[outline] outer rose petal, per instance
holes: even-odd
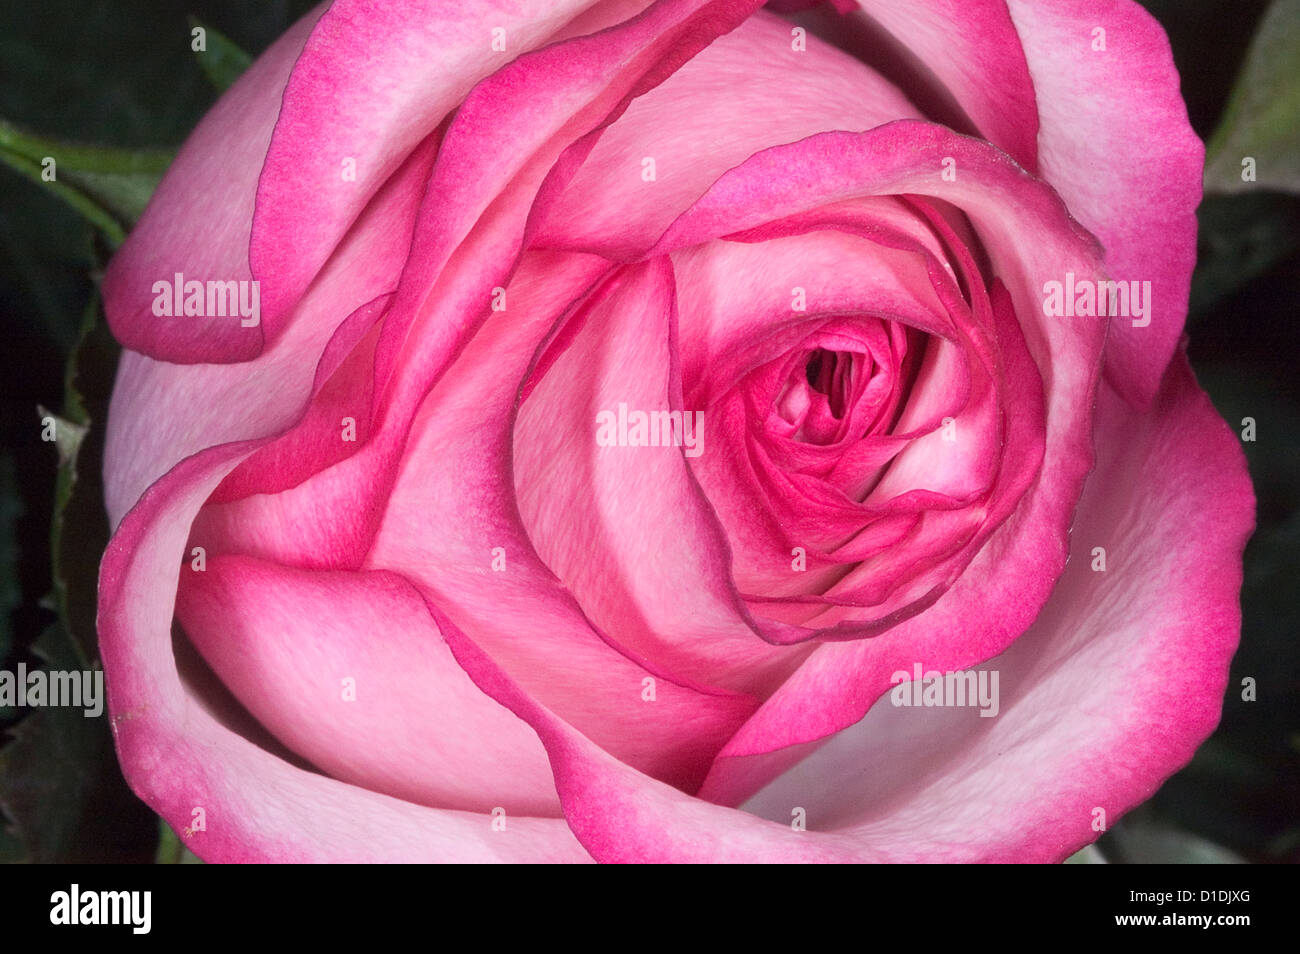
[[[246,557],[209,556],[203,573],[183,568],[176,617],[221,681],[277,739],[331,777],[421,805],[487,812],[500,805],[510,815],[559,815],[551,770],[535,733],[473,685],[453,659],[413,586],[391,573],[298,570]],[[352,697],[346,697],[344,679],[351,679]]]
[[[1058,861],[1097,836],[1091,827],[1094,806],[1106,809],[1108,823],[1150,795],[1162,780],[1187,761],[1216,723],[1229,662],[1238,639],[1241,554],[1253,523],[1253,497],[1240,448],[1179,357],[1169,371],[1154,406],[1138,417],[1108,388],[1102,394],[1100,463],[1085,493],[1074,538],[1081,549],[1104,539],[1117,559],[1106,573],[1093,573],[1087,560],[1073,560],[1038,623],[996,662],[1005,674],[999,717],[983,720],[969,710],[880,710],[895,720],[932,715],[950,732],[965,714],[967,734],[942,771],[918,775],[906,744],[864,764],[858,738],[877,739],[873,723],[841,736],[850,750],[845,775],[885,778],[880,799],[864,804],[862,793],[826,799],[820,824],[841,824],[832,831],[791,832],[789,813],[835,791],[835,780],[815,761],[805,774],[793,773],[758,801],[780,824],[691,798],[618,763],[524,695],[464,637],[432,610],[454,652],[480,687],[534,725],[550,752],[566,817],[587,849],[601,861],[833,860],[940,861]],[[819,816],[810,809],[808,823],[816,830]]]
[[[1006,152],[1030,172],[1038,172],[1036,139],[1039,117],[1035,115],[1034,84],[1004,0],[913,0],[904,4],[893,0],[858,0],[865,14],[885,28],[923,68],[932,71],[973,124],[976,132]],[[861,17],[863,13],[851,12],[849,19]]]
[[[410,0],[380,4],[370,0],[338,0],[318,22],[285,88],[283,104],[258,187],[250,257],[254,273],[262,282],[267,323],[274,324],[295,302],[364,204],[407,154],[457,106],[476,83],[522,54],[546,42],[563,24],[598,0],[509,0],[500,4],[477,0]],[[355,159],[355,182],[342,179],[342,159]],[[493,29],[503,30],[506,50],[493,50]]]
[[[232,363],[253,359],[282,332],[290,313],[362,209],[419,142],[431,133],[478,80],[568,28],[593,32],[638,12],[645,2],[613,0],[525,0],[493,5],[427,0],[381,5],[365,0],[344,0],[322,5],[297,23],[249,69],[200,123],[165,176],[142,219],[111,264],[104,281],[106,310],[115,335],[130,349],[167,361]],[[261,323],[248,328],[221,318],[160,322],[152,313],[154,281],[171,281],[177,271],[194,280],[258,280],[261,285]],[[492,51],[494,28],[507,30],[507,50]],[[343,178],[343,161],[354,162],[355,178]]]
[[[323,352],[349,346],[345,318],[394,286],[412,233],[415,213],[439,142],[432,136],[417,148],[371,203],[298,306],[288,331],[252,360],[237,365],[217,364],[177,365],[128,351],[124,354],[117,373],[108,421],[104,471],[109,524],[115,526],[148,486],[184,458],[204,448],[231,441],[264,437],[285,428],[299,416],[311,393]],[[173,319],[149,317],[163,331]]]
[[[139,221],[106,270],[102,286],[106,316],[114,334],[125,347],[161,360],[185,362],[239,362],[257,356],[263,348],[263,327],[244,327],[223,317],[210,321],[195,317],[159,318],[152,313],[154,281],[172,281],[176,271],[196,280],[251,280],[248,249],[257,180],[276,119],[284,84],[310,30],[325,8],[321,6],[294,25],[256,61],[204,117],[168,170]]]
[[[186,845],[207,861],[581,861],[587,858],[561,819],[510,818],[507,832],[493,832],[487,815],[424,808],[341,782],[289,764],[228,725],[182,682],[172,650],[172,616],[177,575],[190,522],[204,499],[227,472],[255,446],[251,442],[214,448],[183,462],[148,491],[119,527],[101,565],[98,625],[119,760],[131,787],[179,832],[193,824],[195,807],[204,809],[206,829],[187,836]]]
[[[921,117],[901,93],[866,64],[811,36],[806,51],[791,50],[790,23],[760,10],[731,32],[717,39],[658,86],[633,100],[624,114],[604,131],[584,162],[540,224],[534,240],[538,246],[596,251],[619,260],[635,259],[677,216],[694,202],[718,176],[762,148],[792,142],[832,129],[865,130],[891,120]],[[642,163],[647,156],[656,160],[655,180],[644,181]]]
[[[1009,0],[1012,17],[1022,38],[1038,98],[1041,175],[1061,194],[1072,214],[1105,245],[1107,267],[1113,280],[1151,281],[1149,326],[1134,326],[1134,319],[1113,320],[1106,358],[1108,380],[1128,399],[1143,404],[1153,396],[1183,330],[1195,253],[1204,148],[1190,127],[1166,36],[1152,16],[1131,0]],[[1105,51],[1093,51],[1093,29],[1105,29]]]

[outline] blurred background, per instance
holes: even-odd
[[[109,531],[99,497],[103,415],[119,351],[98,316],[94,289],[103,264],[152,189],[172,152],[247,62],[313,5],[299,0],[44,0],[39,4],[0,4],[0,312],[6,368],[0,383],[0,667],[84,668],[95,657],[94,576]],[[1258,529],[1246,552],[1242,634],[1219,727],[1188,766],[1075,860],[1083,862],[1292,862],[1300,860],[1300,440],[1300,314],[1300,4],[1291,0],[1147,0],[1170,36],[1192,125],[1210,147],[1187,334],[1194,371],[1222,414],[1240,432],[1243,417],[1255,419],[1255,441],[1243,443],[1258,496]],[[84,719],[78,709],[0,709],[0,861],[192,861],[167,828],[125,788],[114,758],[107,719]],[[57,185],[40,180],[47,139],[91,148],[61,151]],[[64,421],[57,444],[41,440],[41,419],[50,414]],[[1241,156],[1256,157],[1258,182],[1241,182]],[[193,26],[207,30],[205,54],[190,50]],[[1256,701],[1241,700],[1244,676],[1257,683]]]

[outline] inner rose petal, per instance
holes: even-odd
[[[736,369],[740,374],[727,395],[709,404],[723,420],[720,439],[727,453],[691,463],[729,532],[736,585],[759,617],[805,627],[851,619],[883,629],[934,602],[1023,490],[1025,471],[1004,470],[1002,455],[1011,442],[1004,375],[1011,364],[1036,377],[1013,315],[996,328],[974,235],[954,210],[907,200],[846,203],[828,213],[757,231],[748,244],[710,243],[677,254],[684,282],[702,286],[724,261],[730,274],[745,274],[738,300],[683,301],[683,325],[707,329],[734,347],[706,363],[684,360],[685,368]],[[814,311],[806,321],[776,312],[771,302],[792,294],[790,312]],[[1041,438],[1041,421],[1027,424],[1016,442]],[[848,314],[816,316],[820,303]],[[902,297],[910,297],[911,311],[897,308]],[[705,393],[687,378],[687,393]],[[852,281],[861,274],[872,279],[865,287]]]
[[[894,322],[846,319],[824,325],[797,350],[753,372],[747,379],[763,429],[775,440],[784,441],[790,448],[804,444],[809,467],[828,469],[840,455],[865,436],[887,431],[894,411],[902,397],[919,347],[923,347],[923,336],[910,336],[907,327]]]
[[[541,559],[575,597],[593,624],[614,635],[634,657],[653,659],[673,672],[690,672],[699,683],[761,695],[775,687],[806,655],[808,648],[774,646],[760,638],[745,617],[745,608],[732,589],[726,536],[687,463],[691,448],[666,444],[630,430],[628,420],[638,415],[695,414],[683,401],[676,352],[676,308],[670,263],[662,257],[644,277],[621,276],[610,279],[608,297],[560,330],[536,362],[538,375],[519,408],[513,440],[513,476],[520,516]],[[706,414],[692,431],[703,456],[717,453],[714,420]],[[634,303],[651,292],[667,306],[653,313]],[[613,433],[602,437],[599,422],[605,414],[619,422]]]

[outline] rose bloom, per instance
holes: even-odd
[[[1253,524],[1253,498],[1238,441],[1194,381],[1182,345],[1204,150],[1189,126],[1165,35],[1129,0],[880,0],[770,12],[751,0],[580,0],[370,3],[341,0],[298,23],[255,63],[194,131],[102,281],[108,320],[125,347],[108,422],[105,482],[114,535],[101,567],[99,627],[118,753],[129,784],[207,861],[1058,861],[1090,842],[1188,760],[1216,723],[1239,630],[1240,554]]]

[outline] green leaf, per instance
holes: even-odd
[[[6,825],[0,823],[0,864],[20,863],[26,860],[26,852],[22,842],[15,832],[11,831]]]
[[[1264,274],[1300,249],[1300,203],[1294,198],[1267,191],[1231,195],[1207,195],[1198,209],[1198,258],[1192,281],[1189,314],[1193,320],[1200,320],[1225,299]],[[1198,330],[1194,325],[1191,329],[1194,339]]]
[[[21,601],[17,564],[18,546],[16,534],[17,522],[23,510],[18,488],[15,463],[12,455],[6,452],[0,456],[0,666],[4,663],[11,649],[12,640],[10,614]]]
[[[171,152],[156,150],[131,150],[70,144],[28,133],[0,119],[0,160],[65,201],[105,234],[114,245],[121,244],[127,228],[137,220],[173,157]]]
[[[0,146],[0,160],[24,175],[64,201],[104,234],[107,240],[116,248],[125,240],[125,229],[110,214],[78,190],[58,181],[44,181],[41,166],[29,159]]]
[[[251,64],[252,58],[226,36],[191,16],[189,22],[192,29],[201,29],[205,31],[205,50],[195,52],[200,66],[211,83],[218,92],[225,92]]]
[[[82,708],[62,706],[33,707],[20,722],[9,730],[11,740],[0,751],[0,804],[26,848],[28,860],[38,863],[95,863],[113,861],[146,862],[152,856],[153,814],[129,792],[120,774],[106,716],[87,717]],[[80,669],[69,637],[56,622],[34,644],[32,649],[55,669]]]
[[[1204,182],[1207,191],[1238,192],[1261,188],[1300,193],[1300,0],[1275,0],[1261,20],[1220,123],[1208,144]],[[1243,181],[1243,159],[1254,159],[1256,181]]]
[[[82,708],[44,706],[21,710],[22,719],[9,729],[10,740],[0,750],[0,803],[17,837],[25,844],[28,861],[39,862],[151,861],[157,840],[156,816],[128,789],[118,765],[106,713],[88,718]],[[51,538],[52,592],[49,602],[59,617],[34,643],[31,650],[53,670],[95,670],[98,655],[95,628],[98,562],[109,537],[100,476],[104,418],[119,349],[100,318],[98,304],[93,300],[83,314],[79,337],[65,373],[63,407],[57,416],[41,408],[40,414],[54,417],[58,459]]]
[[[84,661],[97,657],[95,623],[99,559],[108,543],[109,525],[103,502],[101,470],[104,434],[103,430],[119,349],[101,318],[98,301],[92,300],[84,313],[78,339],[65,372],[63,413],[55,419],[59,456],[51,530],[52,598],[54,608]]]
[[[1118,841],[1125,858],[1153,864],[1241,864],[1244,860],[1226,848],[1180,828],[1144,817],[1134,822],[1124,819],[1115,830]]]
[[[155,861],[159,864],[203,864],[202,860],[187,849],[175,832],[165,821],[159,818],[158,822],[160,835],[158,849]]]
[[[1106,859],[1100,850],[1094,845],[1089,845],[1064,860],[1068,864],[1107,864]]]

